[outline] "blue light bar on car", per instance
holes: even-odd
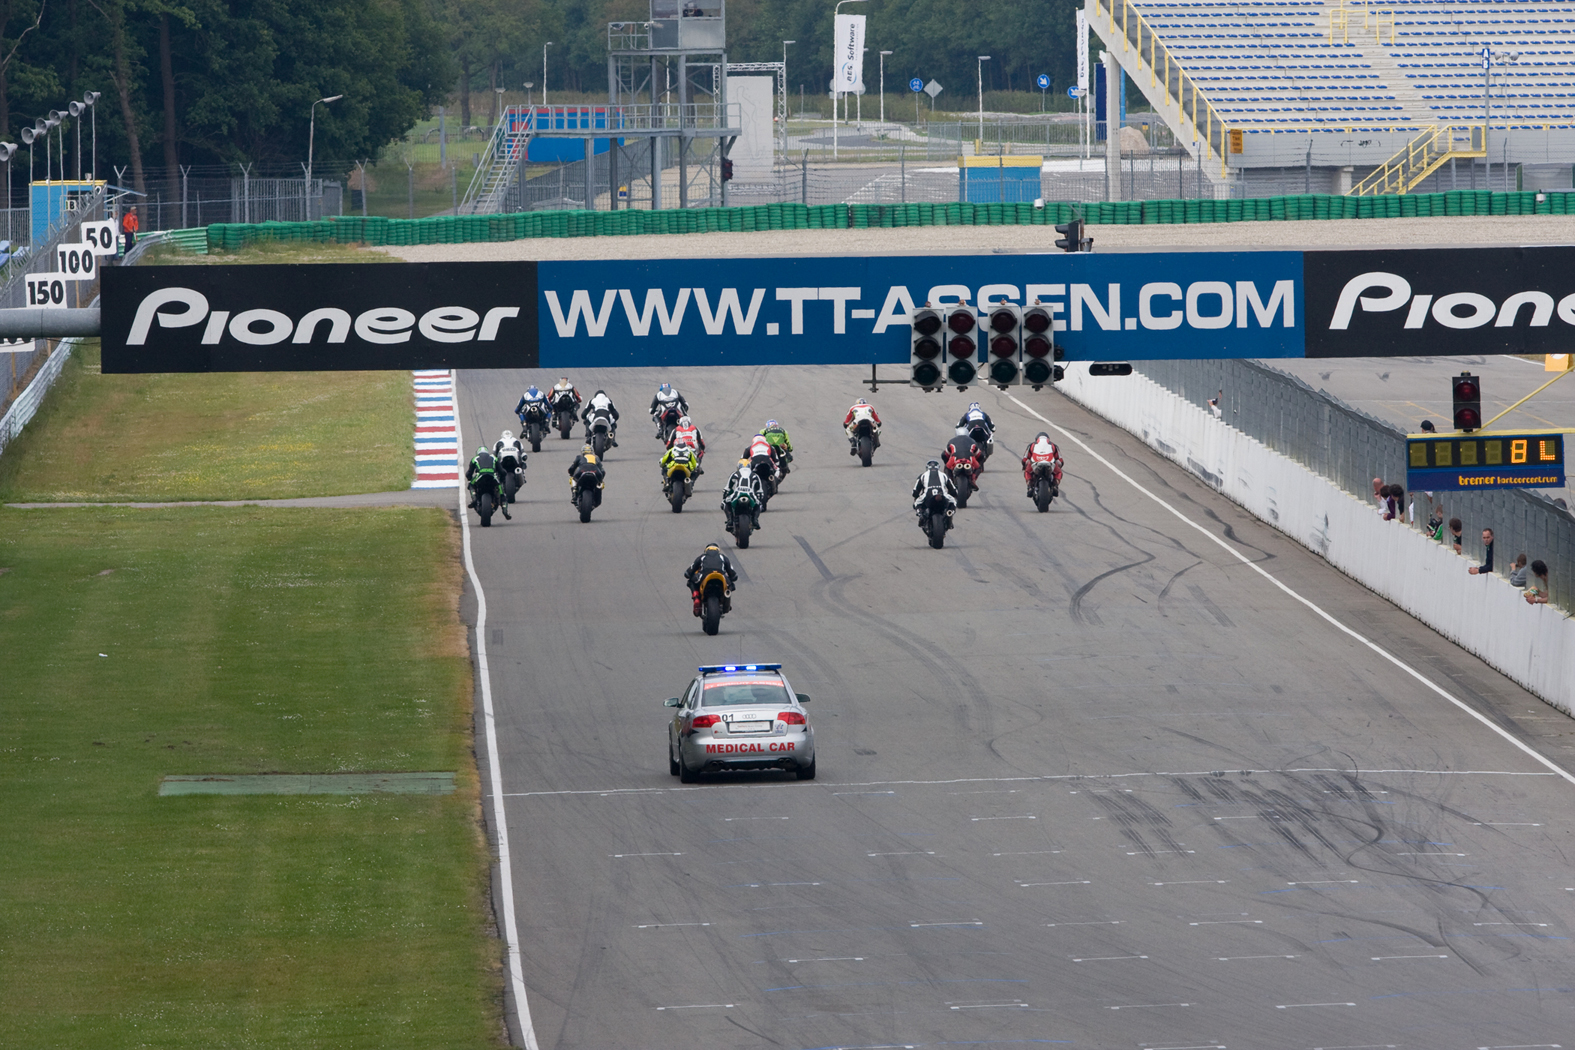
[[[697,670],[702,674],[747,671],[780,671],[782,666],[780,663],[762,663],[758,664],[726,665],[700,665]]]

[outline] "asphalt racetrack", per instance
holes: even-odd
[[[488,609],[486,629],[524,974],[534,1039],[544,1048],[900,1047],[1056,1045],[1077,1048],[1458,1048],[1575,1045],[1571,782],[1514,741],[1571,768],[1571,721],[1105,423],[1051,391],[1018,395],[1108,462],[1053,431],[1068,464],[1063,496],[1043,515],[1026,499],[1015,456],[1043,424],[1002,393],[924,395],[896,386],[870,396],[887,425],[872,469],[848,456],[839,421],[861,389],[858,368],[734,369],[664,373],[622,370],[573,376],[586,395],[604,382],[625,416],[602,507],[583,525],[568,501],[567,465],[581,443],[547,439],[510,520],[469,534]],[[743,774],[684,787],[666,771],[666,698],[681,692],[699,663],[781,661],[794,689],[811,695],[820,777]],[[908,509],[912,481],[973,397],[995,418],[1002,447],[942,551],[929,550]],[[798,458],[748,551],[734,552],[716,503],[744,441],[771,416],[788,426]],[[661,496],[647,402],[663,378],[685,392],[710,448],[695,500],[675,515]],[[734,556],[743,581],[718,638],[703,636],[680,574],[710,540]],[[462,373],[459,413],[468,448],[497,439],[523,387],[543,373]]]

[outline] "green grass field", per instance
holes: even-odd
[[[409,372],[244,373],[106,376],[100,373],[98,342],[90,339],[79,347],[38,415],[0,457],[0,502],[67,501],[174,501],[284,498],[408,489],[413,477],[413,399]]]
[[[0,830],[0,1047],[323,1047],[488,1047],[501,1041],[500,980],[486,899],[487,862],[470,741],[470,664],[458,609],[457,531],[440,511],[241,508],[0,510],[0,775],[7,813]],[[157,797],[165,774],[456,770],[460,789],[449,796]]]

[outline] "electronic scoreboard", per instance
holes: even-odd
[[[1519,433],[1479,433],[1467,435],[1424,434],[1407,436],[1408,489],[1429,491],[1511,487],[1564,487],[1564,431],[1536,431]]]

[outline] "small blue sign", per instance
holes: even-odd
[[[1043,91],[1049,89],[1052,81],[1048,74],[1039,74],[1036,80],[1038,87]]]
[[[1085,93],[1086,90],[1077,85],[1072,85],[1067,88],[1067,93],[1070,98],[1076,99],[1080,97]]]
[[[923,91],[924,84],[921,78],[915,77],[909,81],[910,90],[916,93]]]

